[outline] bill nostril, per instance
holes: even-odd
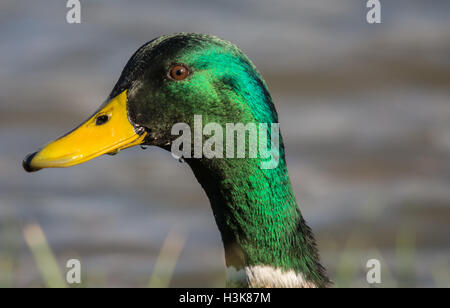
[[[96,125],[99,126],[104,124],[108,122],[110,118],[108,115],[102,115],[96,118]]]

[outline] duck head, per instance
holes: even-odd
[[[177,123],[185,123],[194,128],[194,115],[202,115],[203,121],[221,124],[230,123],[246,123],[250,122],[269,123],[277,122],[277,116],[265,83],[256,69],[244,53],[232,44],[213,36],[181,33],[158,38],[147,43],[137,50],[125,67],[118,81],[105,103],[89,119],[69,133],[48,144],[38,151],[27,156],[23,162],[24,170],[31,172],[45,168],[68,167],[83,163],[104,154],[114,154],[126,148],[138,145],[153,145],[168,149],[173,140],[178,137],[171,134],[172,127]]]
[[[278,122],[276,111],[264,80],[246,55],[232,44],[212,36],[182,33],[158,38],[144,45],[132,56],[107,100],[92,117],[72,131],[25,158],[23,164],[25,170],[31,172],[44,168],[67,167],[79,164],[104,154],[113,154],[123,149],[137,145],[153,145],[169,150],[178,136],[172,134],[172,128],[180,122],[195,128],[195,117],[201,115],[203,123],[214,123],[224,127],[229,123],[261,123],[270,124]],[[280,136],[277,168],[267,169],[259,168],[260,157],[253,159],[218,158],[210,159],[193,157],[186,160],[208,196],[224,244],[226,265],[230,270],[229,286],[326,286],[329,281],[320,263],[313,235],[303,219],[295,199],[285,163],[283,143]]]

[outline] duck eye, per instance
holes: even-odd
[[[96,118],[96,125],[99,126],[104,124],[109,121],[109,116],[107,115],[102,115]]]
[[[190,73],[190,71],[185,65],[181,64],[177,64],[170,67],[168,74],[170,78],[176,81],[179,81],[185,79]]]

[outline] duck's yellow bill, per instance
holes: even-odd
[[[109,101],[96,112],[91,118],[69,133],[47,145],[39,151],[29,155],[24,159],[23,164],[24,169],[29,172],[36,171],[43,168],[49,168],[68,167],[80,164],[107,153],[116,153],[121,150],[129,147],[141,144],[146,136],[146,132],[136,132],[135,127],[129,122],[127,111],[127,99],[126,90],[119,95]]]

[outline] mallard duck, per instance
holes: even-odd
[[[195,115],[201,115],[204,122],[225,123],[278,123],[278,116],[266,83],[253,64],[241,50],[231,43],[213,36],[198,34],[178,33],[157,38],[140,47],[127,63],[117,83],[106,101],[92,117],[69,133],[45,146],[37,152],[28,155],[23,162],[24,169],[29,172],[44,168],[67,167],[83,163],[104,154],[114,154],[123,149],[138,145],[155,146],[170,150],[176,136],[172,134],[172,127],[177,123],[188,123],[192,128]],[[303,218],[294,195],[286,165],[283,141],[280,135],[278,163],[275,168],[261,168],[262,157],[250,158],[229,158],[181,157],[189,166],[209,198],[215,219],[224,245],[228,287],[327,287],[330,282],[321,264],[313,235]]]

